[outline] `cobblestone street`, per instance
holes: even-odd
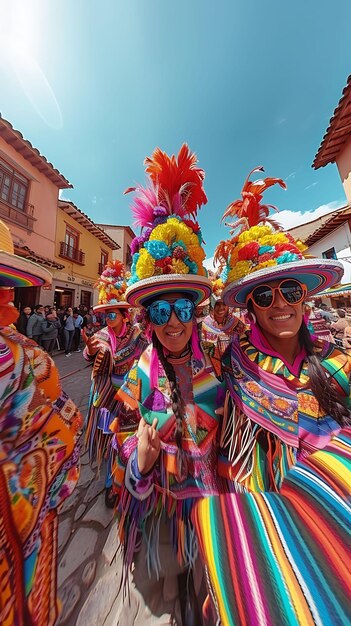
[[[113,512],[104,505],[104,477],[98,478],[89,465],[87,452],[82,449],[81,464],[81,473],[78,485],[70,498],[66,500],[60,512],[58,543],[58,593],[62,606],[62,612],[57,625],[78,626],[116,626],[124,623],[118,619],[118,598],[116,599],[120,577],[120,556],[116,553],[118,545],[116,525]],[[79,407],[84,418],[86,414],[89,394],[91,367],[86,365],[81,353],[74,353],[67,359],[62,352],[53,357],[60,372],[62,387]]]

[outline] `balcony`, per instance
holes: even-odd
[[[64,242],[60,242],[60,249],[59,256],[63,258],[71,260],[76,263],[81,265],[85,265],[85,253],[69,245]]]
[[[105,266],[104,264],[100,262],[98,265],[98,275],[101,275],[103,271]]]
[[[34,222],[38,220],[34,217],[34,212],[35,208],[33,204],[25,203],[23,209],[18,208],[13,206],[9,203],[4,201],[5,200],[0,200],[0,218],[2,218],[7,222],[11,222],[17,225],[17,226],[25,228],[28,231],[33,231],[34,226]]]

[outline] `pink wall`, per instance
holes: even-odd
[[[346,144],[344,148],[337,158],[336,162],[342,182],[347,199],[348,203],[351,203],[351,139]]]
[[[53,183],[43,174],[27,161],[21,154],[0,138],[0,157],[10,165],[16,169],[16,165],[19,172],[30,179],[29,191],[26,201],[34,206],[34,218],[36,218],[32,232],[9,221],[7,223],[14,238],[14,241],[20,241],[21,245],[25,245],[35,252],[53,259],[55,252],[56,217],[58,196],[58,187]],[[5,222],[7,218],[3,218]]]

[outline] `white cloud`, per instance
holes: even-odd
[[[285,182],[286,182],[290,179],[295,179],[296,173],[294,170],[293,172],[292,172],[285,178]]]
[[[308,212],[284,210],[279,212],[274,215],[274,219],[281,224],[284,229],[290,229],[300,225],[305,224],[318,218],[343,206],[346,202],[339,200],[320,206],[313,210]]]
[[[59,199],[65,201],[71,201],[71,199],[66,195],[68,192],[68,190],[64,189],[60,189],[59,192]]]
[[[318,185],[318,182],[316,181],[311,184],[305,187],[305,190],[307,190],[314,187]]]

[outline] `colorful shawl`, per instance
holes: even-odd
[[[279,493],[249,493],[212,497],[199,501],[194,510],[193,517],[203,557],[208,571],[212,598],[223,626],[292,626],[343,626],[349,623],[351,600],[351,509],[350,505],[351,485],[351,429],[344,429],[323,449],[298,462],[286,476]]]
[[[147,342],[138,327],[128,324],[124,336],[116,339],[116,350],[113,355],[108,328],[103,328],[94,335],[100,341],[100,349],[94,357],[89,357],[86,347],[83,354],[88,361],[94,359],[91,388],[86,423],[86,431],[85,440],[88,446],[90,461],[96,460],[99,467],[109,448],[113,432],[123,433],[124,439],[126,435],[124,426],[126,421],[130,424],[133,420],[129,411],[127,421],[122,401],[116,397],[116,393],[123,383],[125,376],[134,362],[146,347]]]
[[[303,362],[299,378],[293,375],[281,359],[260,352],[249,340],[246,334],[234,339],[231,348],[226,351],[222,360],[222,371],[234,405],[233,414],[225,416],[222,442],[225,449],[220,462],[223,473],[229,472],[230,477],[251,491],[277,490],[290,467],[295,464],[297,459],[325,446],[329,441],[332,434],[339,431],[340,427],[331,416],[325,414],[309,387],[309,377],[307,363]],[[351,360],[347,355],[332,344],[323,342],[314,347],[321,363],[330,376],[339,394],[348,402],[350,393],[349,377]]]
[[[77,408],[61,389],[58,372],[51,358],[32,341],[9,328],[1,327],[0,333],[0,555],[0,623],[4,626],[21,625],[52,626],[58,617],[56,598],[57,539],[57,508],[73,491],[79,475],[79,454],[78,439],[82,422]]]
[[[151,493],[142,500],[134,497],[126,487],[123,488],[120,504],[120,535],[125,547],[127,564],[131,564],[139,530],[143,533],[148,545],[148,567],[157,571],[158,521],[164,515],[169,523],[171,541],[181,563],[192,563],[196,555],[196,545],[189,516],[193,500],[202,496],[218,492],[218,484],[216,468],[217,434],[220,417],[214,412],[223,402],[223,385],[215,376],[209,360],[197,361],[193,359],[183,365],[193,402],[185,407],[185,419],[183,434],[183,446],[187,467],[187,474],[181,477],[177,476],[177,446],[174,439],[175,419],[171,404],[169,384],[162,367],[159,368],[158,385],[154,390],[150,388],[151,345],[144,352],[128,374],[125,384],[118,394],[131,408],[137,408],[140,414],[150,425],[157,416],[161,443],[161,454],[150,479],[153,486]],[[114,468],[114,476],[117,483],[123,479],[125,467],[136,449],[137,443],[136,435],[127,439],[119,451],[119,466]],[[155,512],[155,521],[149,529],[146,523],[152,512]],[[195,421],[196,431],[190,426]]]

